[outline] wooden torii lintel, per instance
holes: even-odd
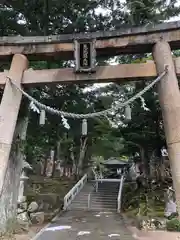
[[[90,33],[68,34],[57,35],[51,36],[36,36],[26,37],[22,36],[0,37],[0,59],[8,59],[12,56],[17,53],[28,55],[28,59],[39,60],[43,60],[48,58],[63,59],[73,59],[74,55],[74,45],[73,41],[76,39],[96,39],[95,47],[97,52],[97,57],[100,56],[107,57],[114,56],[122,54],[145,53],[152,53],[152,48],[154,44],[162,39],[170,44],[172,50],[179,49],[180,47],[180,21],[175,22],[168,22],[160,24],[137,27],[127,27],[112,31],[102,31]]]
[[[23,79],[22,80],[22,84],[30,86],[45,84],[53,84],[82,83],[91,83],[96,82],[94,83],[107,82],[118,82],[122,83],[126,81],[132,81],[141,79],[145,79],[149,80],[149,78],[158,76],[157,75],[156,67],[154,61],[148,61],[147,63],[127,64],[123,64],[97,67],[96,73],[88,74],[75,74],[74,69],[70,68],[55,69],[37,70],[33,70],[31,69],[24,71]],[[180,57],[174,59],[175,69],[176,67],[176,73],[179,78],[180,74]],[[0,73],[0,86],[4,85],[6,81],[6,76],[8,75],[8,71]]]

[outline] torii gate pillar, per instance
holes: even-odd
[[[173,183],[175,191],[176,196],[177,210],[180,217],[180,95],[177,77],[170,47],[168,43],[163,41],[159,41],[154,47],[153,52],[154,59],[156,64],[157,71],[159,74],[163,72],[166,65],[168,65],[168,72],[158,84],[158,89],[159,99],[163,117],[166,140],[168,148],[168,152],[172,173]]]
[[[4,179],[7,177],[6,174],[7,172],[9,174],[8,170],[8,166],[10,166],[9,161],[11,161],[10,156],[11,148],[15,129],[22,97],[22,93],[13,86],[10,81],[7,80],[5,86],[0,107],[0,197],[1,203],[3,202],[4,206],[1,206],[0,217],[0,232],[4,229],[10,213],[8,211],[12,206],[8,206],[8,210],[6,209],[6,205],[12,205],[12,193],[9,193],[8,190],[3,188],[5,181],[9,183],[9,179]],[[25,56],[20,54],[16,54],[13,58],[8,76],[14,80],[20,85],[22,79],[24,70],[28,68],[28,61]],[[13,186],[10,187],[13,189]],[[3,201],[2,199],[3,196]]]

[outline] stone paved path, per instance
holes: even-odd
[[[54,221],[45,229],[41,232],[39,236],[37,236],[32,240],[77,240],[81,239],[86,240],[105,240],[109,239],[116,240],[133,240],[132,234],[125,226],[122,219],[119,214],[110,212],[101,212],[79,211],[71,211],[73,210],[67,212],[60,216]]]

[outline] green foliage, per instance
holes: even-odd
[[[112,172],[103,164],[105,160],[104,159],[102,156],[94,156],[91,158],[92,168],[97,169],[97,170],[100,175],[100,172],[103,176],[104,178],[107,174],[108,175]]]
[[[144,187],[138,189],[135,183],[134,184],[130,183],[132,184],[128,184],[124,185],[123,190],[122,206],[122,210],[125,211],[128,216],[133,217],[135,216],[140,217],[159,217],[163,218],[164,216],[164,208],[165,204],[164,197],[164,193],[166,186],[163,186],[163,184],[158,184],[154,186],[151,186],[151,188]]]
[[[172,219],[168,221],[167,220],[166,227],[168,231],[173,231],[180,232],[180,221],[176,218],[174,218]]]

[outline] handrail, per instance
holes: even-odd
[[[66,210],[67,210],[67,209],[78,193],[79,193],[86,183],[88,178],[88,176],[86,173],[75,185],[66,195],[64,198],[64,204],[63,209]]]
[[[117,208],[117,212],[120,213],[121,209],[121,203],[122,191],[124,179],[124,176],[122,175],[119,187],[119,189],[117,201],[117,206],[118,204]]]
[[[91,193],[89,193],[88,196],[88,210],[90,210],[91,200]]]
[[[98,172],[95,171],[95,169],[92,169],[92,171],[94,174],[96,185],[96,192],[98,192],[99,182],[101,182],[102,184],[103,175],[101,171],[100,171],[99,175]]]
[[[93,190],[90,191],[88,195],[88,200],[87,207],[88,205],[88,210],[90,210],[91,206],[91,198],[94,191],[96,191],[96,185],[94,186],[93,184],[94,189],[93,187]]]

